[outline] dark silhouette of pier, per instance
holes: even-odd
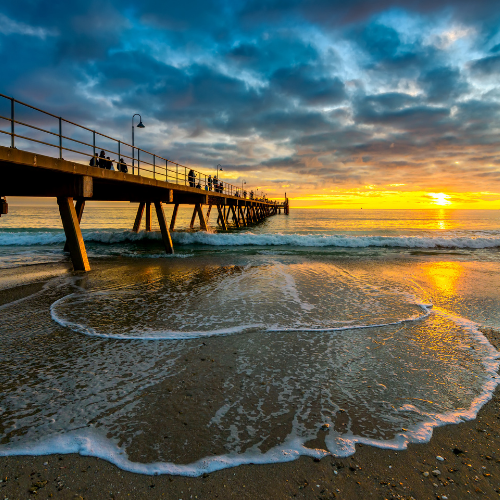
[[[9,130],[0,129],[0,133],[10,137],[10,147],[0,146],[0,216],[8,213],[7,196],[32,197],[56,197],[66,238],[66,248],[70,253],[74,270],[87,272],[90,268],[80,226],[86,200],[107,201],[127,201],[139,203],[133,230],[138,232],[145,217],[145,231],[151,231],[152,210],[154,206],[166,252],[174,253],[170,231],[174,231],[179,205],[194,205],[190,226],[194,228],[197,219],[201,230],[209,230],[207,221],[212,209],[217,210],[217,224],[222,231],[256,224],[273,215],[289,212],[288,197],[282,203],[247,194],[242,187],[221,181],[215,186],[206,174],[52,114],[7,96],[0,94],[0,98],[9,102],[10,116],[0,116],[9,126]],[[105,156],[120,169],[116,171],[94,165],[99,161],[97,150],[105,151]],[[173,215],[168,223],[163,208],[164,204],[173,204]],[[29,111],[26,116],[18,117],[19,109]],[[132,169],[126,173],[122,171],[125,164]],[[64,159],[63,154],[74,159]]]

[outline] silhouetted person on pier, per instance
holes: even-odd
[[[208,190],[210,190],[211,192],[212,188],[212,179],[211,175],[209,175],[208,180]]]
[[[128,173],[128,168],[123,158],[121,158],[119,162],[118,164],[117,162],[117,169],[123,173]]]
[[[193,170],[190,170],[188,176],[188,180],[190,188],[191,187],[195,187],[195,174]]]
[[[107,160],[106,163],[106,169],[110,170],[114,170],[113,166],[113,162],[111,161],[109,156],[105,159]]]
[[[196,188],[201,189],[201,184],[199,181],[198,184],[197,183]]]
[[[90,160],[89,165],[94,167],[98,166],[98,161],[97,157],[93,156]]]
[[[101,150],[100,155],[99,153],[98,166],[101,168],[106,168],[107,162],[106,157],[105,159],[105,154],[104,150]]]

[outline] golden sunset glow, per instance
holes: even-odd
[[[425,272],[429,280],[439,292],[445,295],[450,295],[456,293],[456,288],[457,282],[464,271],[463,264],[456,262],[439,262],[435,263],[430,263],[424,266]]]
[[[442,206],[451,205],[451,203],[449,200],[449,195],[442,193],[429,193],[429,196],[434,199],[433,203],[436,205]]]
[[[305,192],[306,188],[301,188],[302,194],[295,189],[286,193],[293,207],[298,208],[369,209],[493,209],[500,209],[500,193],[484,192],[448,192],[406,191],[395,189],[389,186],[385,189],[371,186],[355,189],[322,190],[318,193],[313,191]],[[269,187],[267,191],[268,196],[274,199],[283,199],[286,188],[279,190]]]

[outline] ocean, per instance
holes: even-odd
[[[182,208],[173,236],[175,255],[165,255],[158,231],[132,233],[136,204],[94,205],[89,202],[81,223],[92,271],[86,274],[72,274],[56,205],[11,206],[9,215],[0,217],[0,455],[64,453],[78,453],[103,458],[124,469],[146,474],[168,473],[193,476],[236,465],[290,461],[302,455],[315,457],[352,455],[357,443],[401,450],[409,443],[429,441],[434,427],[474,419],[480,407],[489,400],[499,380],[500,354],[480,331],[486,327],[500,330],[500,216],[498,211],[466,210],[312,210],[291,208],[290,215],[276,215],[251,228],[218,232],[213,212],[208,233],[188,230],[192,210]]]

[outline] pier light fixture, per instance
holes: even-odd
[[[142,122],[142,118],[140,114],[137,113],[132,116],[132,173],[134,173],[135,158],[134,149],[135,144],[134,143],[134,118],[135,116],[139,116],[139,123],[137,124],[137,128],[145,128],[144,124]]]
[[[217,178],[218,180],[219,172],[219,171],[223,171],[222,165],[220,164],[218,164],[217,167]]]

